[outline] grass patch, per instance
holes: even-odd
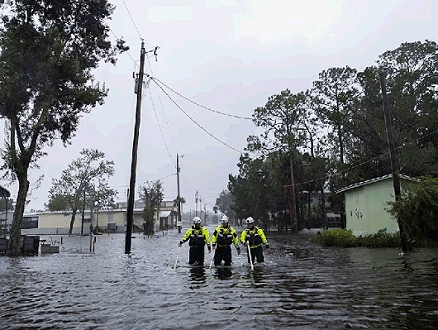
[[[333,229],[331,230],[325,229],[322,233],[311,238],[311,242],[327,247],[360,247],[375,248],[396,247],[400,247],[400,236],[397,234],[380,233],[360,236],[354,236],[351,230],[339,229]]]

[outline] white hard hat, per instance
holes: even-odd
[[[246,220],[247,225],[248,224],[251,224],[255,222],[255,221],[252,217],[248,217]]]
[[[228,223],[228,217],[225,215],[223,215],[221,219],[221,222],[224,223]]]
[[[193,219],[193,223],[196,224],[201,224],[201,219],[198,217],[194,217]]]

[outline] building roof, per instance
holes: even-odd
[[[168,217],[171,213],[173,211],[163,211],[161,212],[160,213],[160,218],[164,218]]]
[[[10,196],[10,192],[6,189],[1,186],[0,187],[0,197],[3,198],[9,198]]]
[[[383,176],[367,180],[353,184],[349,185],[334,192],[339,193],[354,189],[363,186],[371,184],[377,182],[386,180],[392,178],[392,174],[388,174]],[[401,174],[400,179],[408,180],[410,181],[414,180],[414,179],[408,176]]]

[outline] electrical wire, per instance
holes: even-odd
[[[173,103],[197,126],[207,134],[217,141],[219,142],[230,149],[231,149],[241,154],[244,153],[221,140],[216,137],[208,131],[203,127],[196,121],[180,106],[175,102],[172,98],[164,89],[161,85],[157,83],[157,85],[163,92],[171,101]],[[155,78],[151,78],[152,81],[156,82]]]
[[[123,0],[122,1],[123,3],[127,12],[128,12],[128,14],[136,30],[141,40],[144,40],[141,35],[139,29],[138,29],[136,24],[130,11],[129,10],[129,9],[125,1]],[[145,40],[146,44],[148,43]]]
[[[173,160],[173,158],[170,153],[169,149],[165,140],[163,131],[161,127],[160,123],[156,110],[154,101],[152,97],[151,93],[149,93],[152,105],[157,122],[160,133],[166,150],[169,157],[169,158]],[[149,90],[150,92],[150,87]]]
[[[252,118],[239,116],[225,113],[220,111],[218,111],[202,105],[188,98],[177,92],[173,89],[167,85],[157,78],[153,77],[155,78],[151,78],[168,89],[177,95],[185,100],[194,104],[201,108],[205,109],[212,112],[226,116],[227,116],[240,119],[252,120]]]

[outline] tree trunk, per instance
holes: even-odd
[[[292,233],[298,232],[297,231],[297,224],[296,215],[297,217],[296,202],[295,186],[294,177],[294,173],[293,158],[291,149],[289,150],[290,170],[291,179],[290,186],[290,195],[288,199],[289,211],[291,223],[291,229]]]
[[[394,193],[396,202],[401,198],[400,177],[399,179],[400,171],[400,167],[398,149],[396,146],[393,129],[393,125],[391,112],[389,108],[386,87],[386,80],[383,71],[379,71],[379,77],[381,85],[383,105],[383,110],[384,114],[387,137],[390,154],[390,159],[392,174]],[[403,254],[409,250],[408,243],[408,239],[404,229],[404,227],[399,215],[398,214],[397,219],[401,241],[401,246]]]
[[[73,208],[70,222],[69,231],[69,236],[72,235],[73,228],[75,220],[75,216],[77,211],[78,210],[74,209]]]
[[[324,187],[322,184],[321,189],[321,210],[324,226],[326,228],[328,228],[328,220],[326,215],[325,206],[325,198]]]
[[[24,211],[26,200],[27,195],[29,187],[29,182],[26,178],[27,176],[22,177],[18,177],[19,184],[19,188],[17,198],[16,207],[14,211],[9,242],[8,247],[7,256],[13,257],[20,256],[21,252],[20,250],[21,228]]]

